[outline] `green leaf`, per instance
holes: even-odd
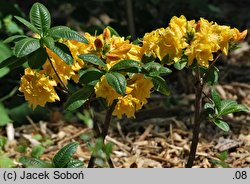
[[[73,57],[70,50],[68,46],[64,44],[59,42],[55,42],[55,46],[59,48],[65,53],[71,57],[73,58]]]
[[[105,153],[109,158],[110,156],[110,155],[112,152],[113,148],[113,144],[112,143],[108,143],[106,144],[105,144],[103,149]]]
[[[81,70],[80,69],[79,74],[80,78],[79,81],[81,84],[90,85],[95,85],[104,74],[105,73],[99,70],[100,69],[92,68],[86,68]]]
[[[155,61],[155,59],[153,55],[151,54],[147,55],[149,54],[144,54],[142,58],[142,63],[147,63]]]
[[[53,38],[49,36],[45,36],[47,37],[42,37],[40,40],[41,45],[44,45],[48,47],[49,48],[53,48],[55,46],[55,42]]]
[[[119,62],[112,66],[109,71],[121,71],[135,73],[139,73],[140,71],[140,65],[141,63],[137,61],[133,60],[123,60]]]
[[[23,164],[26,168],[52,168],[52,164],[41,160],[37,158],[23,157],[22,156],[19,160],[19,162]]]
[[[230,129],[229,125],[225,122],[219,119],[216,119],[212,121],[216,124],[214,125],[216,125],[221,129],[226,132],[228,132]]]
[[[182,70],[187,64],[187,59],[181,59],[181,60],[175,63],[174,62],[174,67],[178,70]]]
[[[0,63],[0,68],[6,67],[7,66],[12,69],[13,69],[20,66],[28,60],[24,57],[22,58],[17,58],[16,56],[12,56],[6,59]]]
[[[152,80],[154,87],[154,89],[162,94],[168,96],[166,95],[170,95],[170,91],[165,81],[162,77],[158,76],[150,76],[150,77]]]
[[[39,145],[35,146],[32,148],[31,156],[35,158],[38,158],[44,153],[45,149],[43,146]]]
[[[67,168],[83,168],[84,166],[84,165],[83,161],[74,159],[72,159],[72,161],[71,159],[67,165]]]
[[[215,105],[215,107],[218,111],[219,114],[221,110],[221,99],[219,95],[214,88],[213,90],[212,88],[211,93],[212,99]]]
[[[11,168],[15,166],[15,165],[12,159],[9,158],[5,156],[0,156],[0,168]]]
[[[11,36],[4,40],[3,43],[9,43],[20,40],[20,39],[27,38],[27,36],[23,35],[13,35],[15,36]]]
[[[207,72],[209,72],[207,76],[207,80],[206,78],[208,84],[212,85],[216,85],[214,84],[218,83],[219,73],[219,69],[216,67],[214,65],[212,69]]]
[[[73,60],[72,56],[66,53],[60,48],[56,46],[52,47],[49,47],[49,49],[53,51],[56,55],[62,59],[66,64],[71,65],[73,64]]]
[[[46,50],[46,49],[41,47],[41,48],[38,49],[38,50],[31,54],[31,57],[29,57],[28,62],[29,67],[33,69],[38,69],[42,67],[42,66],[46,61],[48,56]]]
[[[116,35],[114,36],[120,37],[117,31],[113,28],[109,26],[106,27],[110,30],[111,36]]]
[[[237,102],[233,100],[223,100],[221,103],[221,109],[219,115],[226,115],[232,113],[243,111],[248,111],[248,108],[247,107],[243,105],[237,104]]]
[[[40,34],[40,32],[36,27],[26,20],[21,17],[17,16],[14,16],[15,18],[27,27],[32,31],[35,33]]]
[[[5,146],[7,142],[7,138],[3,136],[0,135],[0,150]]]
[[[86,62],[90,63],[94,65],[103,67],[105,70],[107,67],[106,65],[97,55],[93,54],[82,54],[78,56],[79,58]]]
[[[1,68],[0,71],[0,78],[1,78],[8,74],[10,70],[9,68],[5,67],[3,68]]]
[[[148,62],[150,63],[146,63],[143,67],[147,72],[146,74],[150,76],[158,76],[162,75],[161,76],[170,74],[172,71],[169,69],[165,67],[158,63],[152,62]]]
[[[66,102],[64,106],[65,109],[69,111],[71,111],[75,110],[83,105],[88,99],[92,93],[93,91],[93,87],[91,86],[84,86],[83,88],[73,93]]]
[[[51,24],[51,16],[48,10],[43,4],[36,2],[36,4],[35,2],[31,8],[30,13],[30,18],[31,24],[35,26],[39,31],[44,34],[50,28]]]
[[[205,103],[204,108],[209,114],[215,113],[214,112],[214,104],[209,103]]]
[[[123,96],[125,95],[126,89],[126,83],[127,85],[125,77],[121,74],[117,72],[112,72],[110,73],[106,73],[105,76],[108,83],[117,93]]]
[[[224,151],[220,153],[219,152],[218,158],[222,161],[224,161],[229,157],[228,150],[226,150]]]
[[[32,38],[25,38],[17,42],[14,48],[13,52],[16,57],[22,57],[26,56],[31,53],[35,51],[40,48],[40,45],[39,40]]]
[[[62,168],[66,167],[68,163],[69,163],[79,144],[78,142],[72,142],[68,144],[61,149],[54,157],[52,161],[56,168]]]
[[[60,39],[62,38],[70,40],[74,40],[88,44],[88,41],[84,36],[77,32],[73,30],[66,28],[61,27],[57,27],[55,28],[51,28],[48,32],[49,35],[55,39]]]
[[[9,123],[13,121],[10,119],[8,114],[3,104],[1,102],[0,104],[0,116],[1,114],[0,123],[0,127],[3,126],[4,126]]]

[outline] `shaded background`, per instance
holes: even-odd
[[[87,31],[92,31],[96,28],[102,28],[107,25],[110,25],[117,29],[122,35],[127,35],[132,34],[133,37],[142,37],[144,33],[160,27],[166,27],[172,16],[176,16],[185,15],[189,19],[198,19],[201,17],[211,20],[216,21],[220,24],[230,25],[242,29],[248,28],[250,20],[250,0],[189,0],[132,0],[86,0],[82,1],[78,0],[41,0],[40,2],[46,5],[52,15],[54,25],[64,24]],[[0,0],[0,7],[1,17],[11,14],[28,15],[29,10],[35,1],[31,0],[19,1],[21,0],[12,0],[6,1]]]

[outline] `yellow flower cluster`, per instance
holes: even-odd
[[[193,21],[195,20],[188,21],[183,15],[179,17],[173,17],[170,22],[167,28],[162,28],[155,30],[150,33],[146,33],[143,39],[143,45],[142,49],[145,54],[151,54],[155,57],[157,57],[161,60],[166,56],[168,56],[171,63],[179,61],[182,56],[185,55],[188,57],[188,64],[190,65],[196,60],[198,64],[205,67],[209,67],[209,61],[212,61],[214,59],[213,54],[220,51],[226,55],[228,54],[229,47],[230,43],[239,41],[245,38],[247,31],[247,29],[241,33],[238,29],[234,28],[233,29],[228,26],[221,26],[216,23],[208,21],[202,18],[197,22]]]
[[[128,117],[134,117],[135,112],[141,109],[143,105],[147,103],[147,98],[151,97],[150,96],[150,90],[151,90],[153,86],[152,82],[150,78],[144,78],[144,74],[135,74],[129,78],[128,81],[126,89],[126,95],[124,96],[119,95],[108,83],[104,75],[95,87],[96,96],[99,97],[105,98],[107,100],[108,106],[112,104],[113,100],[118,99],[117,105],[115,107],[113,114],[114,115],[118,116],[120,119],[124,114]]]
[[[111,34],[110,30],[106,28],[101,35],[93,36],[88,33],[84,34],[89,43],[87,44],[71,40],[62,40],[61,42],[69,48],[74,60],[73,65],[67,65],[64,61],[48,48],[46,48],[47,53],[50,58],[51,59],[46,61],[39,72],[31,69],[27,68],[24,75],[21,79],[21,86],[19,90],[24,93],[25,98],[34,109],[37,105],[44,106],[48,102],[53,102],[56,100],[60,100],[53,87],[57,85],[62,81],[65,86],[67,85],[69,80],[73,79],[77,84],[79,79],[78,71],[89,66],[85,64],[83,60],[78,57],[81,54],[95,54],[105,62],[108,69],[122,60],[130,59],[132,60],[141,61],[143,53],[140,46],[133,44],[121,37]],[[127,86],[126,95],[122,96],[115,91],[108,83],[105,77],[101,77],[100,82],[96,83],[95,90],[96,96],[106,99],[108,105],[110,106],[115,99],[119,99],[115,109],[113,115],[120,117],[125,114],[129,117],[134,117],[135,111],[141,109],[143,105],[147,103],[147,98],[149,98],[151,89],[153,85],[150,78],[144,78],[144,74],[135,74],[137,75],[130,76],[127,81]],[[58,76],[60,77],[61,81],[59,80]]]
[[[43,74],[29,68],[25,68],[25,75],[21,77],[21,84],[19,90],[24,93],[25,98],[29,103],[32,108],[35,109],[37,105],[43,106],[48,102],[55,102],[56,100],[60,100],[53,87],[57,85],[55,81],[50,79]]]
[[[29,103],[33,109],[38,105],[43,106],[48,102],[53,102],[60,100],[54,88],[56,86],[62,82],[65,87],[71,79],[78,83],[79,79],[78,71],[84,68],[97,66],[89,65],[77,56],[84,54],[94,54],[100,58],[106,65],[108,70],[114,65],[123,60],[135,60],[140,62],[144,54],[151,55],[158,58],[162,61],[166,56],[170,64],[177,62],[185,56],[188,61],[188,66],[195,62],[204,67],[209,67],[209,61],[213,61],[215,52],[221,52],[227,55],[231,43],[240,41],[246,36],[247,31],[240,32],[238,29],[227,26],[221,26],[216,23],[208,21],[202,18],[197,23],[193,20],[189,21],[183,16],[171,18],[168,28],[161,28],[145,34],[143,38],[142,46],[132,44],[123,37],[112,35],[108,28],[104,29],[103,33],[95,36],[85,33],[85,36],[89,43],[87,44],[71,40],[62,40],[61,42],[69,48],[74,60],[72,65],[67,64],[50,49],[45,48],[49,58],[42,67],[40,71],[32,70],[31,68],[27,68],[24,75],[21,79],[21,84],[19,90],[24,93],[25,98]],[[118,101],[113,114],[121,118],[124,114],[128,117],[134,117],[135,112],[140,109],[146,104],[151,92],[153,85],[151,78],[147,78],[144,74],[129,74],[122,72],[121,74],[125,76],[127,81],[126,94],[123,96],[117,93],[109,84],[104,74],[94,88],[96,96],[104,98],[109,106],[116,98]]]
[[[123,114],[127,115],[129,117],[134,117],[135,111],[141,109],[143,105],[147,103],[147,99],[150,95],[150,91],[153,85],[150,79],[145,79],[143,74],[139,75],[135,75],[127,80],[127,84],[126,91],[126,95],[122,96],[115,91],[108,83],[104,75],[101,79],[96,85],[95,88],[95,93],[97,97],[105,98],[109,107],[115,99],[118,99],[118,102],[113,113],[115,115],[121,118]],[[105,61],[106,65],[109,70],[113,65],[123,60],[130,59],[132,60],[141,61],[143,53],[140,46],[130,43],[129,40],[125,40],[124,37],[121,37],[114,35],[111,36],[110,30],[106,28],[101,35],[93,36],[87,33],[85,35],[89,42],[87,46],[80,48],[78,53],[85,54],[95,54]],[[73,41],[68,41],[67,46],[72,50],[74,43]]]

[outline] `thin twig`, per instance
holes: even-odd
[[[53,63],[50,57],[49,56],[47,57],[52,67],[52,68],[54,71],[59,81],[67,93],[71,93],[70,92],[66,86],[63,82],[58,73],[54,65],[53,64]]]
[[[213,101],[203,90],[202,93],[210,102],[214,102]]]

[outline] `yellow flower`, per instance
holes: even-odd
[[[86,49],[87,48],[87,44],[75,41],[76,40],[68,40],[63,43],[67,46],[68,46],[69,49],[73,57],[74,61],[73,66],[72,64],[72,69],[75,71],[79,71],[80,69],[84,67],[84,63],[83,60],[78,57],[81,54],[85,54],[82,52],[81,51]]]
[[[125,59],[133,60],[137,61],[141,61],[143,55],[142,48],[138,45],[131,44],[131,50],[130,48],[129,52],[127,52]]]
[[[155,57],[157,57],[157,56],[156,52],[159,48],[158,44],[160,40],[162,35],[165,34],[165,30],[164,28],[160,28],[158,29],[157,29],[149,33],[146,33],[143,38],[143,41],[142,52],[148,55],[152,55],[151,54]]]
[[[167,54],[169,56],[170,60],[174,62],[178,61],[181,58],[183,50],[184,49],[189,45],[186,42],[188,23],[185,17],[181,16],[182,17],[173,17],[170,22],[169,25],[166,29],[162,28],[156,30],[151,32],[152,33],[146,33],[143,39],[143,44],[142,49],[145,54],[153,54],[154,57],[158,57],[161,61]]]
[[[102,76],[100,81],[96,84],[95,89],[95,93],[97,97],[101,97],[105,99],[106,99],[108,105],[110,106],[112,103],[114,99],[116,99],[122,95],[119,95],[108,83],[105,77],[106,76]]]
[[[68,82],[75,73],[71,66],[67,64],[60,58],[54,53],[51,50],[47,49],[47,52],[57,72],[65,86]],[[52,78],[58,83],[60,83],[59,79],[58,78],[49,61],[47,60],[43,66],[43,72],[48,75]]]
[[[118,102],[115,108],[115,109],[112,114],[118,117],[118,118],[122,118],[122,115],[126,115],[128,118],[133,117],[134,117],[134,113],[138,110],[138,107],[137,107],[140,102],[139,103],[139,99],[135,98],[131,95],[130,94],[123,97],[118,97]]]
[[[233,41],[243,41],[241,40],[245,39],[246,36],[248,32],[248,30],[244,30],[243,32],[240,32],[238,29],[234,28],[232,30],[234,33]]]
[[[128,86],[132,88],[133,89],[130,93],[133,97],[137,98],[142,104],[143,105],[147,103],[147,98],[149,98],[151,93],[151,89],[153,88],[153,84],[150,78],[144,78],[144,75],[142,74],[136,74],[132,76],[132,77],[128,82]]]
[[[119,118],[123,117],[121,116],[125,114],[128,118],[133,117],[135,112],[141,109],[143,105],[147,103],[147,98],[149,98],[153,84],[150,78],[144,78],[144,74],[136,74],[131,77],[128,82],[128,86],[126,88],[126,94],[123,98],[123,96],[118,97],[118,102],[113,113],[113,115],[119,116],[117,117]]]
[[[55,102],[56,100],[60,100],[54,89],[54,86],[56,86],[56,82],[53,80],[51,80],[43,74],[40,73],[30,68],[26,68],[25,70],[25,74],[21,78],[21,84],[19,90],[20,91],[24,93],[25,98],[34,111],[37,105],[43,106],[48,102]]]
[[[190,65],[192,64],[194,59],[196,59],[199,65],[206,67],[210,66],[209,65],[209,61],[213,61],[213,53],[218,51],[220,48],[219,42],[220,40],[220,35],[217,33],[216,28],[217,25],[202,18],[201,18],[197,24],[195,30],[196,28],[196,32],[194,34],[194,38],[189,45],[186,50],[185,53],[188,57],[188,64]]]

